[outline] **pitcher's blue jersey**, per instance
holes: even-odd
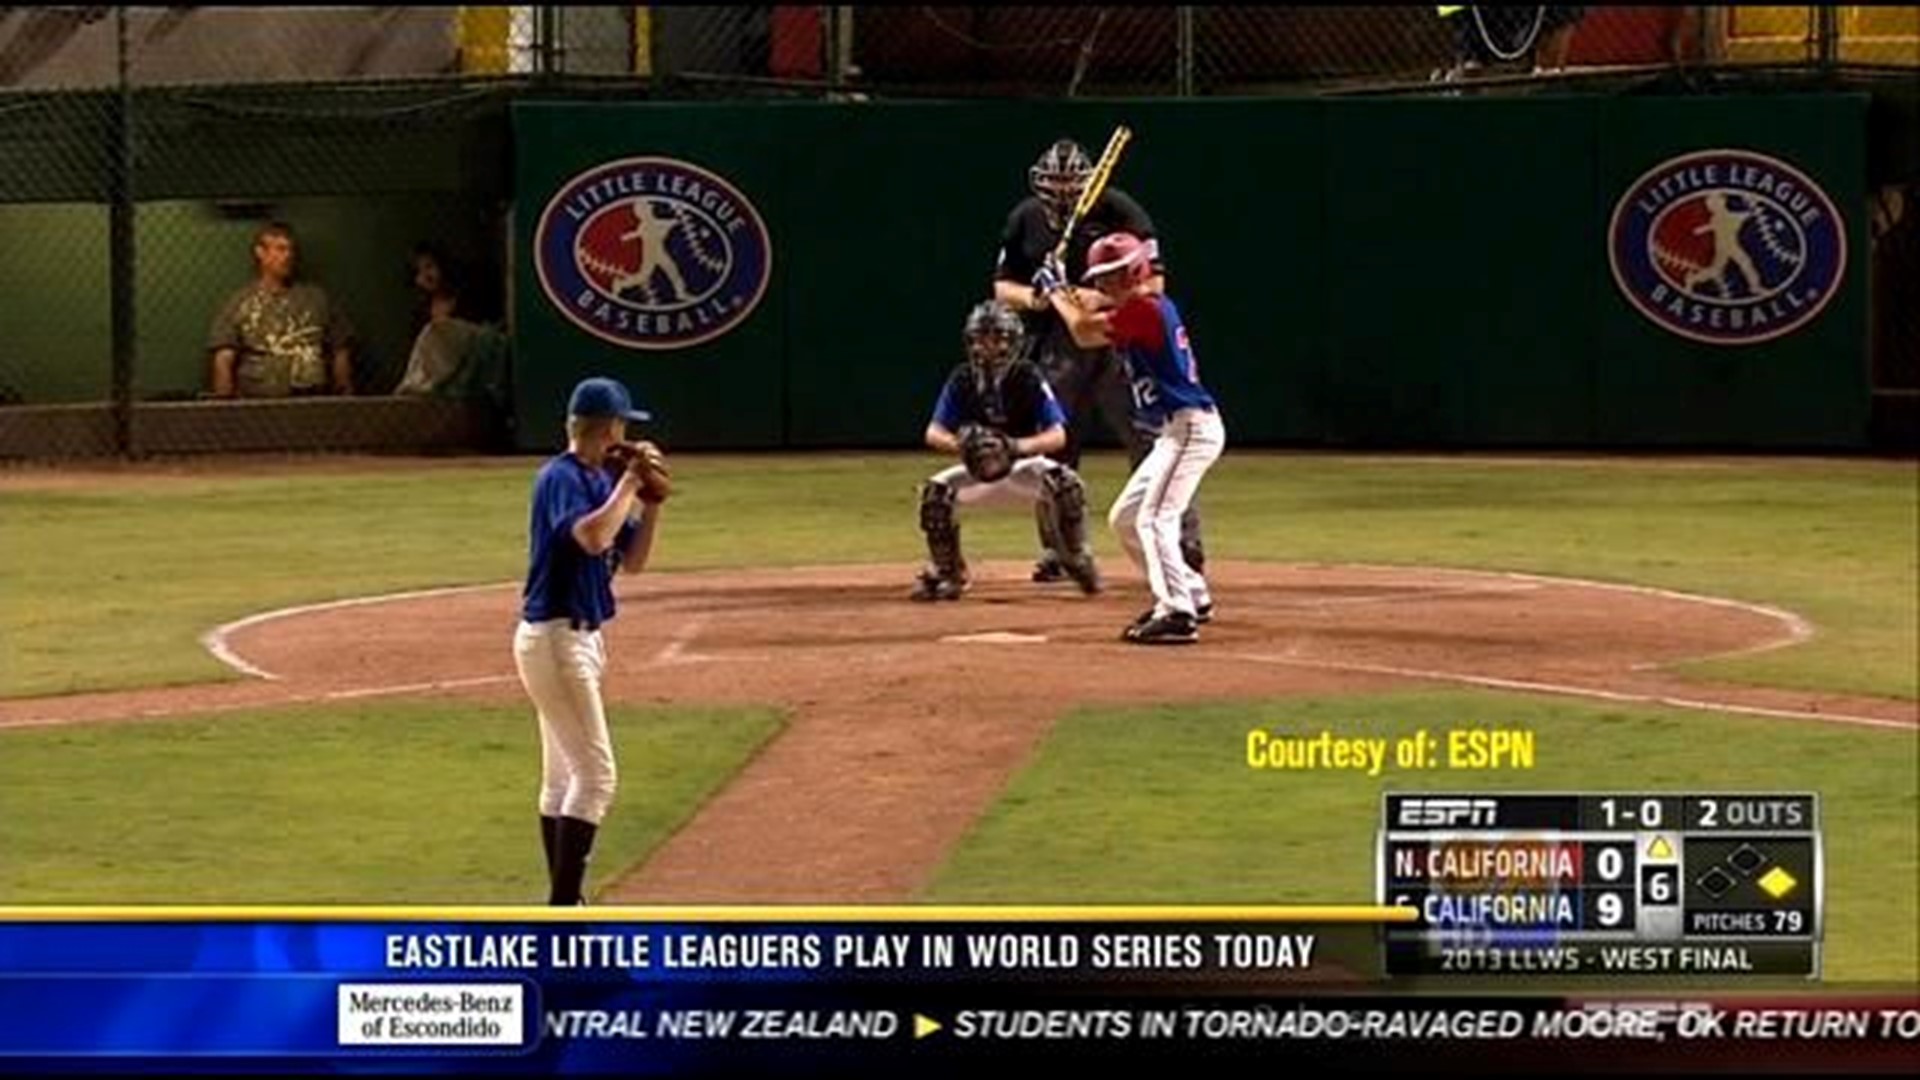
[[[539,471],[535,481],[530,515],[528,568],[523,591],[522,618],[529,623],[565,617],[578,629],[595,629],[615,616],[615,601],[610,581],[618,553],[630,542],[635,528],[631,522],[622,525],[612,550],[596,558],[582,549],[572,534],[574,523],[607,502],[615,483],[605,470],[592,468],[570,453],[563,453],[548,460]]]
[[[1161,294],[1131,297],[1112,313],[1109,338],[1126,361],[1136,419],[1157,430],[1176,412],[1189,408],[1215,409],[1215,401],[1199,380],[1196,363],[1181,316],[1172,300]]]

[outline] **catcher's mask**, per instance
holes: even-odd
[[[990,378],[999,378],[1020,354],[1024,339],[1024,326],[1019,316],[998,300],[987,300],[976,305],[967,317],[963,336],[969,362],[977,374]]]
[[[1048,147],[1030,169],[1029,178],[1032,190],[1055,216],[1064,216],[1072,211],[1093,170],[1093,163],[1081,146],[1071,139],[1061,138]]]

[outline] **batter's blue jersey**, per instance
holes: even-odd
[[[523,595],[522,618],[531,623],[565,617],[578,629],[594,629],[616,615],[611,580],[617,555],[631,540],[635,526],[629,521],[620,531],[611,552],[595,557],[584,551],[571,533],[577,520],[603,506],[613,491],[614,479],[603,469],[593,468],[568,452],[549,459],[536,474],[531,502],[529,562]]]
[[[1162,295],[1133,296],[1114,311],[1110,324],[1110,339],[1127,364],[1136,419],[1156,430],[1174,413],[1187,408],[1215,409],[1216,403],[1207,389],[1199,381],[1197,366],[1181,316],[1172,300]]]

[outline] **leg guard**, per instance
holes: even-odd
[[[1180,547],[1184,562],[1196,574],[1204,574],[1205,556],[1201,525],[1201,518],[1198,501],[1196,498],[1188,506],[1181,519],[1181,534]]]
[[[1043,477],[1041,497],[1037,505],[1049,517],[1063,568],[1088,595],[1099,592],[1101,587],[1086,528],[1086,494],[1084,483],[1074,471],[1064,465],[1047,470]]]
[[[1205,556],[1204,547],[1197,538],[1182,541],[1181,546],[1183,560],[1191,571],[1197,574],[1205,574]]]
[[[1043,476],[1041,501],[1038,505],[1039,511],[1044,513],[1051,532],[1058,544],[1057,550],[1066,555],[1086,550],[1088,546],[1085,523],[1086,505],[1086,490],[1083,482],[1071,468],[1060,466],[1048,470]]]
[[[1034,503],[1036,530],[1041,549],[1041,555],[1033,577],[1036,582],[1058,580],[1061,575],[1059,565],[1061,554],[1061,541],[1055,526],[1053,513],[1045,499]]]
[[[921,488],[920,524],[926,538],[931,564],[940,577],[956,582],[965,581],[966,569],[960,546],[960,531],[955,512],[957,492],[947,484],[929,481]]]

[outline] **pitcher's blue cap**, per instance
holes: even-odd
[[[617,417],[636,422],[646,422],[652,419],[652,414],[635,407],[628,390],[619,382],[609,378],[595,377],[583,380],[573,390],[568,409],[569,415],[585,418],[608,418]]]

